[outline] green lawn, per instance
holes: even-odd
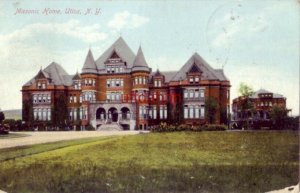
[[[124,193],[146,193],[212,192],[220,193],[225,192],[247,192],[251,193],[268,191],[296,184],[298,180],[298,132],[265,132],[205,132],[155,133],[136,135],[76,140],[25,147],[21,149],[12,148],[0,150],[0,188],[10,193],[17,192],[25,193],[30,192],[41,193],[45,192],[58,193],[70,192],[99,193],[111,192]]]

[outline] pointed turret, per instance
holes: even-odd
[[[150,72],[150,68],[149,68],[144,56],[143,52],[141,48],[141,45],[138,50],[137,55],[135,58],[134,63],[133,61],[133,66],[132,71],[145,71]]]
[[[86,57],[84,65],[82,69],[82,74],[92,73],[93,74],[97,74],[97,67],[92,53],[90,49],[89,49],[88,53]]]

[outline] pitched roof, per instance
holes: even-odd
[[[120,37],[96,60],[96,65],[98,69],[103,69],[105,68],[105,64],[104,64],[109,57],[112,56],[113,52],[117,52],[116,53],[122,60],[126,62],[128,67],[131,68],[133,64],[135,57],[135,55],[123,39],[124,38]]]
[[[260,89],[254,93],[250,98],[259,98],[258,95],[261,94],[273,94],[273,98],[284,98],[284,96],[280,94],[274,93],[270,91],[264,89]]]
[[[72,85],[72,77],[75,75],[68,75],[66,71],[57,63],[55,62],[53,62],[47,66],[43,71],[42,69],[39,73],[42,71],[42,72],[47,78],[51,80],[51,84],[52,83],[55,85],[63,85],[68,86]],[[35,83],[36,79],[36,77],[33,78],[25,84],[22,86],[29,86]]]
[[[176,75],[177,71],[164,71],[160,72],[159,70],[160,75],[164,76],[165,80],[166,83],[167,81],[167,83],[171,81],[174,76]],[[156,71],[157,72],[152,72],[150,76],[151,78],[152,79],[154,75],[158,72]]]
[[[223,80],[228,80],[220,71],[213,69],[198,53],[194,53],[189,59],[178,72],[173,78],[172,80],[176,81],[179,80],[186,79],[186,74],[189,70],[195,64],[202,72],[202,79],[207,80],[220,80],[225,79]]]
[[[138,50],[137,55],[135,58],[134,62],[133,63],[133,67],[137,66],[141,66],[148,67],[148,65],[145,59],[143,52],[141,48],[141,45]]]
[[[90,49],[89,50],[85,60],[82,70],[82,73],[97,73],[97,66],[96,66],[94,58],[92,53]]]
[[[160,72],[158,68],[157,71],[152,75],[157,76],[162,76],[161,72]]]
[[[80,80],[81,78],[78,72],[72,77],[72,80]]]

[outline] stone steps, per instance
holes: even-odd
[[[96,130],[99,131],[121,131],[123,130],[121,126],[117,123],[107,123],[102,125]]]

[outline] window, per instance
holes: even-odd
[[[184,90],[184,98],[188,98],[188,91],[186,90]]]
[[[122,88],[124,84],[124,80],[122,78],[120,81],[120,85]]]
[[[143,84],[146,84],[146,77],[143,77]]]
[[[164,106],[164,119],[167,119],[167,106]]]
[[[142,84],[142,77],[139,77],[139,84]]]
[[[111,85],[111,80],[109,78],[107,81],[107,87],[110,87]]]
[[[194,108],[195,107],[191,106],[189,108],[189,118],[194,118]]]
[[[184,117],[185,119],[188,118],[188,107],[186,105],[184,108]]]
[[[111,68],[109,67],[107,67],[107,72],[110,73],[111,72]]]
[[[74,99],[74,103],[77,103],[77,96],[75,94]]]
[[[194,98],[194,94],[193,90],[190,90],[189,93],[189,98]]]
[[[197,82],[199,82],[199,77],[195,77],[195,82],[199,83]]]
[[[82,103],[82,94],[79,99],[79,102]]]
[[[153,119],[156,119],[157,117],[157,113],[156,106],[153,106]]]
[[[44,82],[42,85],[42,89],[45,89],[46,88],[46,84]]]
[[[158,85],[158,81],[156,79],[154,82],[154,86],[157,87]]]
[[[163,119],[163,106],[159,106],[160,108],[160,113],[159,118],[162,119]]]
[[[201,106],[200,109],[200,116],[203,117],[204,117],[205,113],[205,111],[204,106]]]
[[[204,90],[200,90],[200,98],[204,98]]]
[[[40,95],[38,95],[38,102],[41,103],[42,101],[42,96]]]
[[[190,77],[189,79],[190,83],[193,83],[194,81],[193,77]]]
[[[161,80],[158,80],[158,87],[161,87]]]
[[[115,85],[115,81],[112,79],[110,79],[110,87],[114,87]]]
[[[197,105],[195,108],[195,118],[199,118],[199,107]]]
[[[120,80],[117,79],[116,82],[116,86],[119,87],[120,85]]]
[[[139,78],[135,77],[135,82],[136,86],[138,83],[138,79]]]
[[[51,120],[51,110],[52,109],[48,108],[47,113],[47,120]]]
[[[43,100],[43,103],[46,103],[46,95],[44,95],[42,96]]]
[[[37,103],[37,96],[35,95],[33,95],[33,103]]]
[[[272,106],[272,102],[269,102],[269,106]]]
[[[199,98],[199,90],[195,90],[195,98]]]

